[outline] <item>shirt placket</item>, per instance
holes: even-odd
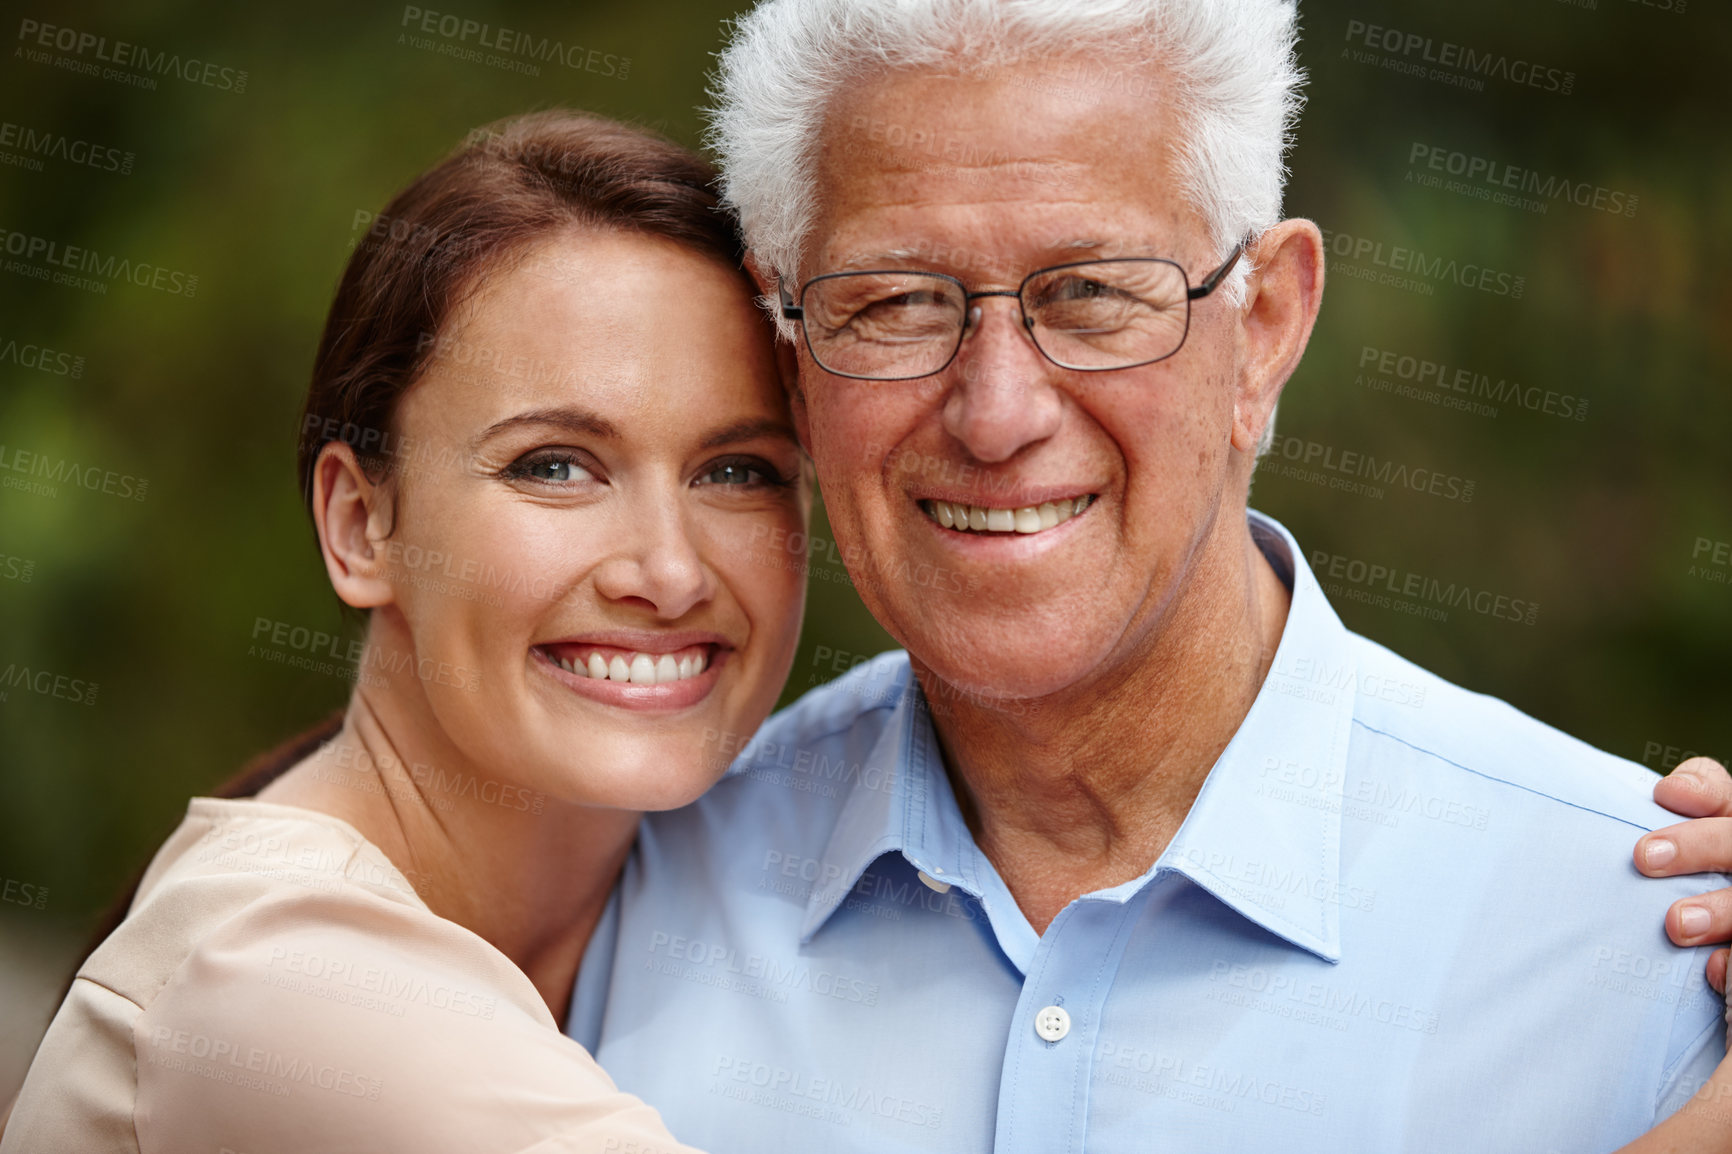
[[[1146,887],[1122,901],[1081,898],[1062,911],[1042,936],[1023,986],[1007,1041],[998,1102],[994,1154],[1081,1154],[1084,1148],[1091,1082],[1104,1011],[1127,943],[1143,905]]]

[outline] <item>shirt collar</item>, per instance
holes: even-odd
[[[1333,612],[1293,537],[1277,522],[1251,510],[1248,514],[1254,538],[1293,593],[1288,618],[1268,676],[1244,721],[1211,771],[1177,835],[1152,868],[1141,877],[1087,897],[1125,902],[1162,871],[1181,874],[1253,923],[1329,962],[1339,961],[1340,819],[1348,746],[1358,684],[1351,637]],[[802,943],[815,936],[875,859],[897,850],[940,889],[954,885],[981,900],[1012,960],[1033,945],[1021,911],[991,908],[1007,897],[989,862],[973,843],[951,790],[921,690],[906,663],[885,693],[897,703],[854,782],[823,854],[823,877],[836,879],[812,891],[801,933]]]
[[[805,943],[821,928],[869,866],[883,854],[899,851],[941,886],[962,880],[965,864],[978,855],[962,819],[942,763],[924,695],[905,661],[885,694],[896,703],[880,735],[867,756],[824,851],[820,876],[834,880],[811,891],[801,937]]]

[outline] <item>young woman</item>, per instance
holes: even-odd
[[[341,599],[370,618],[348,711],[292,745],[233,792],[257,797],[196,799],[143,878],[127,918],[84,963],[32,1066],[0,1150],[463,1152],[683,1151],[647,1105],[618,1091],[583,1049],[560,1032],[577,967],[644,812],[696,799],[773,706],[790,666],[803,604],[803,579],[765,545],[805,526],[810,476],[789,424],[776,350],[703,162],[662,140],[594,117],[553,111],[496,124],[411,185],[382,215],[390,223],[352,257],[325,327],[304,418],[299,470],[329,576]],[[1705,1096],[1639,1148],[1732,1149],[1732,1130]]]
[[[82,967],[38,1054],[4,1138],[4,1150],[248,1151],[370,1148],[424,1152],[674,1148],[653,1110],[620,1092],[560,1027],[581,954],[631,843],[640,812],[693,801],[725,768],[716,734],[750,734],[770,711],[790,670],[803,608],[803,579],[762,544],[803,530],[811,498],[807,470],[787,415],[772,332],[742,271],[733,222],[717,210],[708,166],[674,145],[599,118],[554,111],[495,125],[411,185],[384,212],[391,224],[354,253],[328,318],[307,403],[299,469],[329,576],[342,601],[371,615],[353,697],[340,725],[253,800],[197,799],[144,878],[129,917]]]

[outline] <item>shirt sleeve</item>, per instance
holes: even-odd
[[[30,1151],[94,1149],[130,1154],[137,1150],[133,1133],[134,1089],[129,1040],[139,1009],[132,1001],[84,977],[77,978],[50,1024],[12,1108],[12,1116],[5,1120],[0,1142],[0,1153],[19,1154]]]
[[[1727,1022],[1716,1020],[1707,1025],[1663,1075],[1656,1099],[1654,1122],[1658,1123],[1675,1113],[1707,1084],[1727,1052]]]
[[[138,1078],[135,1123],[141,1152],[361,1149],[382,1154],[573,1154],[699,1154],[673,1140],[653,1108],[620,1090],[581,1046],[562,1035],[528,978],[492,946],[462,927],[423,910],[346,887],[335,893],[279,893],[251,905],[205,938],[136,1021],[133,1032]]]

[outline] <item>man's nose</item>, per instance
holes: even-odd
[[[594,580],[597,592],[605,598],[652,609],[657,617],[673,622],[715,595],[715,577],[695,544],[677,500],[642,501],[620,527],[618,544],[612,555],[596,567]]]
[[[1063,405],[1056,382],[1062,371],[1042,355],[1023,326],[1021,309],[1015,299],[990,299],[971,305],[969,329],[949,373],[953,382],[942,413],[945,430],[963,444],[975,459],[988,463],[1005,462],[1027,446],[1051,437],[1059,427]]]

